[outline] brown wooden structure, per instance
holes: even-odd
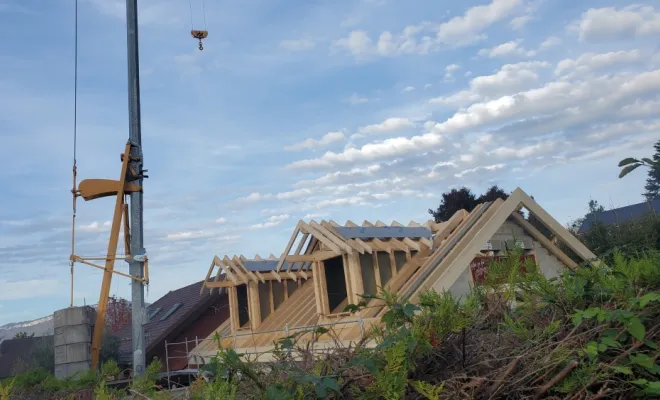
[[[561,241],[584,261],[598,262],[595,255],[518,187],[508,199],[479,204],[471,213],[461,209],[447,221],[437,223],[430,221],[423,224],[412,222],[405,226],[395,221],[389,224],[365,221],[360,227],[348,220],[343,226],[331,221],[299,221],[282,255],[278,257],[248,259],[242,256],[214,258],[201,289],[228,288],[230,311],[229,321],[217,329],[225,335],[220,344],[242,352],[259,354],[260,361],[270,359],[266,354],[276,340],[301,330],[309,331],[320,325],[331,327],[330,333],[314,338],[315,346],[333,347],[338,341],[347,344],[361,339],[371,326],[378,326],[387,307],[378,299],[369,300],[366,308],[355,314],[344,312],[346,305],[360,302],[363,294],[377,294],[383,287],[415,303],[424,290],[447,290],[458,296],[467,293],[472,285],[479,284],[483,258],[503,256],[507,248],[522,247],[524,257],[534,259],[545,275],[555,275],[565,268],[576,268],[576,263],[557,246],[556,241]],[[518,212],[523,208],[532,214],[554,234],[554,242],[543,235]],[[217,342],[208,339],[191,352],[198,357],[211,357],[217,350]]]

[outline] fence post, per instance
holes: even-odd
[[[165,341],[165,347],[166,365],[167,379],[168,389],[171,389],[170,378],[169,361],[168,348],[168,344],[166,340]]]
[[[236,348],[236,332],[234,329],[233,336],[233,341],[234,351]]]
[[[286,323],[285,326],[285,334],[287,338],[289,335],[289,330],[288,323]]]

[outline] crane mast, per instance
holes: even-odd
[[[131,147],[129,168],[135,173],[137,184],[142,187],[145,170],[143,168],[143,159],[141,133],[140,91],[139,67],[138,30],[138,17],[137,0],[126,0],[128,85],[129,140]],[[144,278],[144,263],[146,256],[143,240],[143,192],[141,190],[130,193],[130,253],[134,256],[127,260],[129,264],[129,274],[135,278]],[[145,351],[144,342],[145,338],[143,325],[146,321],[146,311],[144,305],[144,285],[133,278],[131,285],[133,370],[135,375],[141,375],[145,369]]]

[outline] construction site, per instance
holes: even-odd
[[[78,0],[75,4],[75,83],[69,269],[69,305],[52,313],[53,336],[34,337],[25,332],[0,343],[0,400],[75,398],[80,399],[442,399],[599,399],[660,398],[660,323],[660,221],[660,196],[646,195],[648,201],[610,212],[590,202],[590,213],[570,227],[533,198],[526,184],[544,186],[543,180],[521,179],[508,194],[486,179],[496,195],[474,198],[441,217],[430,208],[433,219],[406,222],[391,214],[373,206],[363,218],[343,221],[330,213],[293,215],[294,227],[274,233],[287,245],[257,255],[203,253],[211,263],[177,271],[196,282],[184,285],[175,280],[162,283],[169,291],[148,305],[145,296],[159,267],[145,247],[145,211],[149,201],[147,160],[151,149],[143,147],[138,40],[138,0],[125,0],[128,114],[128,134],[122,148],[116,149],[116,169],[103,177],[78,180]],[[346,141],[345,155],[329,151],[304,165],[324,165],[358,156],[351,140],[367,134],[388,132],[391,124],[425,125],[424,144],[415,149],[431,160],[433,141],[452,140],[449,127],[432,121],[404,123],[393,117],[388,124],[364,126]],[[94,256],[80,255],[80,216],[88,202],[103,199],[113,204],[108,230],[97,231],[104,245]],[[79,270],[88,268],[102,276],[101,287],[88,288],[99,302],[80,306],[77,294]],[[639,167],[648,169],[650,183],[660,169],[660,141],[657,158],[623,158],[620,179]],[[45,349],[54,375],[26,367],[16,369],[30,349]],[[203,24],[191,22],[189,41],[194,40],[196,54],[203,58],[207,39],[206,6],[202,1]],[[454,142],[452,158],[473,160],[462,149],[486,147],[494,134],[489,132],[464,146]],[[514,150],[494,146],[482,156],[518,158],[538,150],[539,144]],[[450,174],[460,182],[468,174],[485,174],[504,167],[501,163]],[[345,134],[338,131],[297,146],[305,151]],[[111,291],[118,281],[130,286],[130,299],[116,299]],[[487,117],[458,114],[447,123],[475,123]],[[400,137],[390,139],[382,153],[415,146],[399,144]],[[454,163],[434,161],[426,180]],[[311,50],[316,44],[285,42],[279,47]],[[444,83],[450,82],[459,65],[445,67]],[[240,239],[240,246],[262,249],[262,243]],[[253,193],[246,198],[277,199],[279,195]],[[11,390],[39,387],[36,395]],[[379,42],[373,56],[390,48]],[[374,101],[355,97],[351,106]],[[383,167],[365,166],[365,176]],[[449,104],[457,98],[437,99],[435,103]],[[220,236],[215,250],[226,249]],[[498,103],[494,119],[506,108]],[[556,156],[547,165],[566,159]],[[398,91],[411,94],[413,86]],[[128,263],[127,273],[117,263]],[[647,189],[660,191],[660,183]]]

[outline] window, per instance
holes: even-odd
[[[182,306],[182,303],[175,303],[170,310],[160,318],[160,321],[164,321],[165,320],[179,308]]]
[[[150,322],[161,310],[161,308],[159,307],[155,309],[149,311],[148,318]]]

